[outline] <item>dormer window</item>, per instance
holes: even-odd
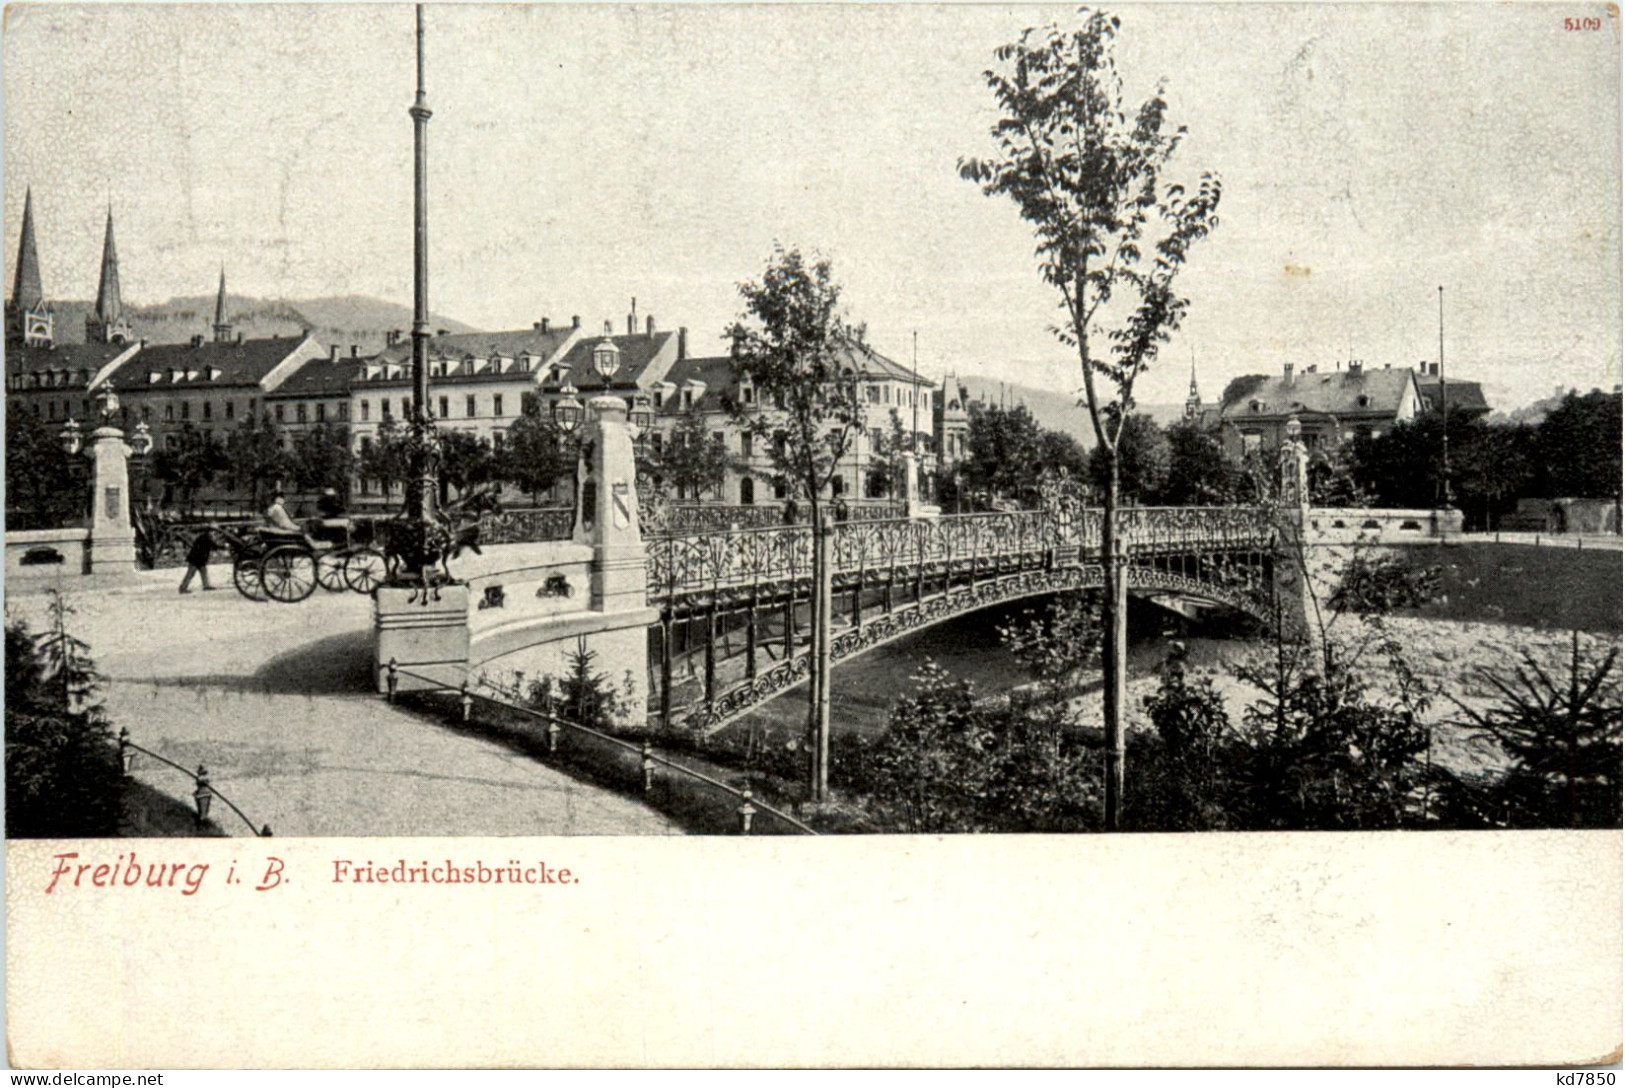
[[[209,367],[207,373],[209,381],[217,381],[221,376],[223,372],[219,367]]]
[[[694,391],[690,389],[686,389],[682,391],[681,407],[686,410],[692,409],[694,402]]]
[[[1256,400],[1250,401],[1249,410],[1252,412],[1257,413],[1262,411],[1262,403]]]
[[[756,401],[754,387],[749,384],[742,384],[740,387],[740,393],[741,403],[745,405],[753,405]]]
[[[663,407],[664,401],[664,391],[658,388],[653,391],[653,406],[657,409]]]
[[[1369,407],[1370,399],[1368,395],[1362,394],[1357,397],[1357,405],[1361,408],[1365,408]]]

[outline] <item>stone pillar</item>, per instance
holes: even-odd
[[[132,575],[135,568],[135,537],[129,513],[129,481],[127,461],[131,451],[120,428],[102,425],[92,435],[94,466],[94,487],[92,499],[90,542],[90,570],[97,575]]]
[[[645,554],[639,526],[634,445],[627,423],[627,405],[615,396],[600,396],[591,401],[590,453],[583,486],[583,516],[592,518],[587,541],[593,548],[591,609],[601,612],[616,612],[647,607]]]
[[[1321,632],[1313,585],[1317,559],[1308,541],[1309,522],[1308,452],[1301,440],[1301,426],[1295,416],[1287,422],[1285,441],[1280,450],[1280,493],[1278,519],[1281,533],[1275,558],[1275,578],[1280,627],[1284,636],[1291,641],[1308,644],[1317,649]]]

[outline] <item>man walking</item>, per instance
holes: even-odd
[[[204,590],[212,590],[217,587],[210,585],[207,568],[212,552],[216,545],[213,535],[213,526],[205,526],[193,539],[188,548],[186,557],[188,566],[179,588],[179,593],[186,594],[191,592],[190,585],[195,576],[200,577]]]

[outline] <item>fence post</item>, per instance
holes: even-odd
[[[460,698],[462,721],[467,724],[470,720],[473,698],[469,690],[468,682],[465,678],[460,690]]]
[[[651,743],[647,739],[642,743],[641,758],[643,781],[643,790],[646,794],[652,790],[655,767]]]
[[[557,722],[549,718],[546,730],[548,748],[549,754],[556,754],[557,750],[560,728]]]
[[[130,745],[130,734],[127,726],[121,727],[118,737],[121,770],[123,775],[127,777],[131,772],[136,751]]]
[[[753,803],[753,792],[747,788],[741,795],[741,802],[737,810],[739,821],[741,835],[749,835],[752,831],[752,824],[756,809]]]
[[[200,826],[207,820],[212,800],[212,789],[209,775],[204,765],[199,764],[195,777],[196,785],[193,796],[197,811],[197,822]]]
[[[387,670],[387,693],[386,697],[388,701],[393,702],[397,691],[398,683],[398,668],[397,659],[392,657],[386,666]]]

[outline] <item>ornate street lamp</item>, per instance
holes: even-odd
[[[198,814],[198,823],[201,824],[207,821],[212,801],[212,790],[208,773],[201,763],[196,773],[196,787],[193,794]]]
[[[585,413],[583,405],[576,397],[577,390],[569,382],[561,389],[562,399],[555,401],[552,409],[554,422],[567,435],[573,433],[583,420]]]
[[[620,367],[620,355],[619,350],[610,337],[606,336],[593,350],[592,363],[593,369],[601,378],[606,389],[610,387],[610,379]]]
[[[106,382],[103,386],[101,391],[96,398],[104,425],[110,425],[120,406],[119,399],[111,382]]]
[[[144,456],[151,451],[153,444],[149,426],[144,422],[139,422],[129,442],[132,453],[137,456]]]
[[[633,435],[634,439],[640,439],[652,429],[654,422],[654,414],[650,398],[645,394],[640,394],[634,398],[632,407],[628,416],[628,422]]]
[[[82,447],[82,438],[80,425],[74,420],[70,418],[59,434],[59,439],[64,450],[70,455],[75,455],[79,453]]]

